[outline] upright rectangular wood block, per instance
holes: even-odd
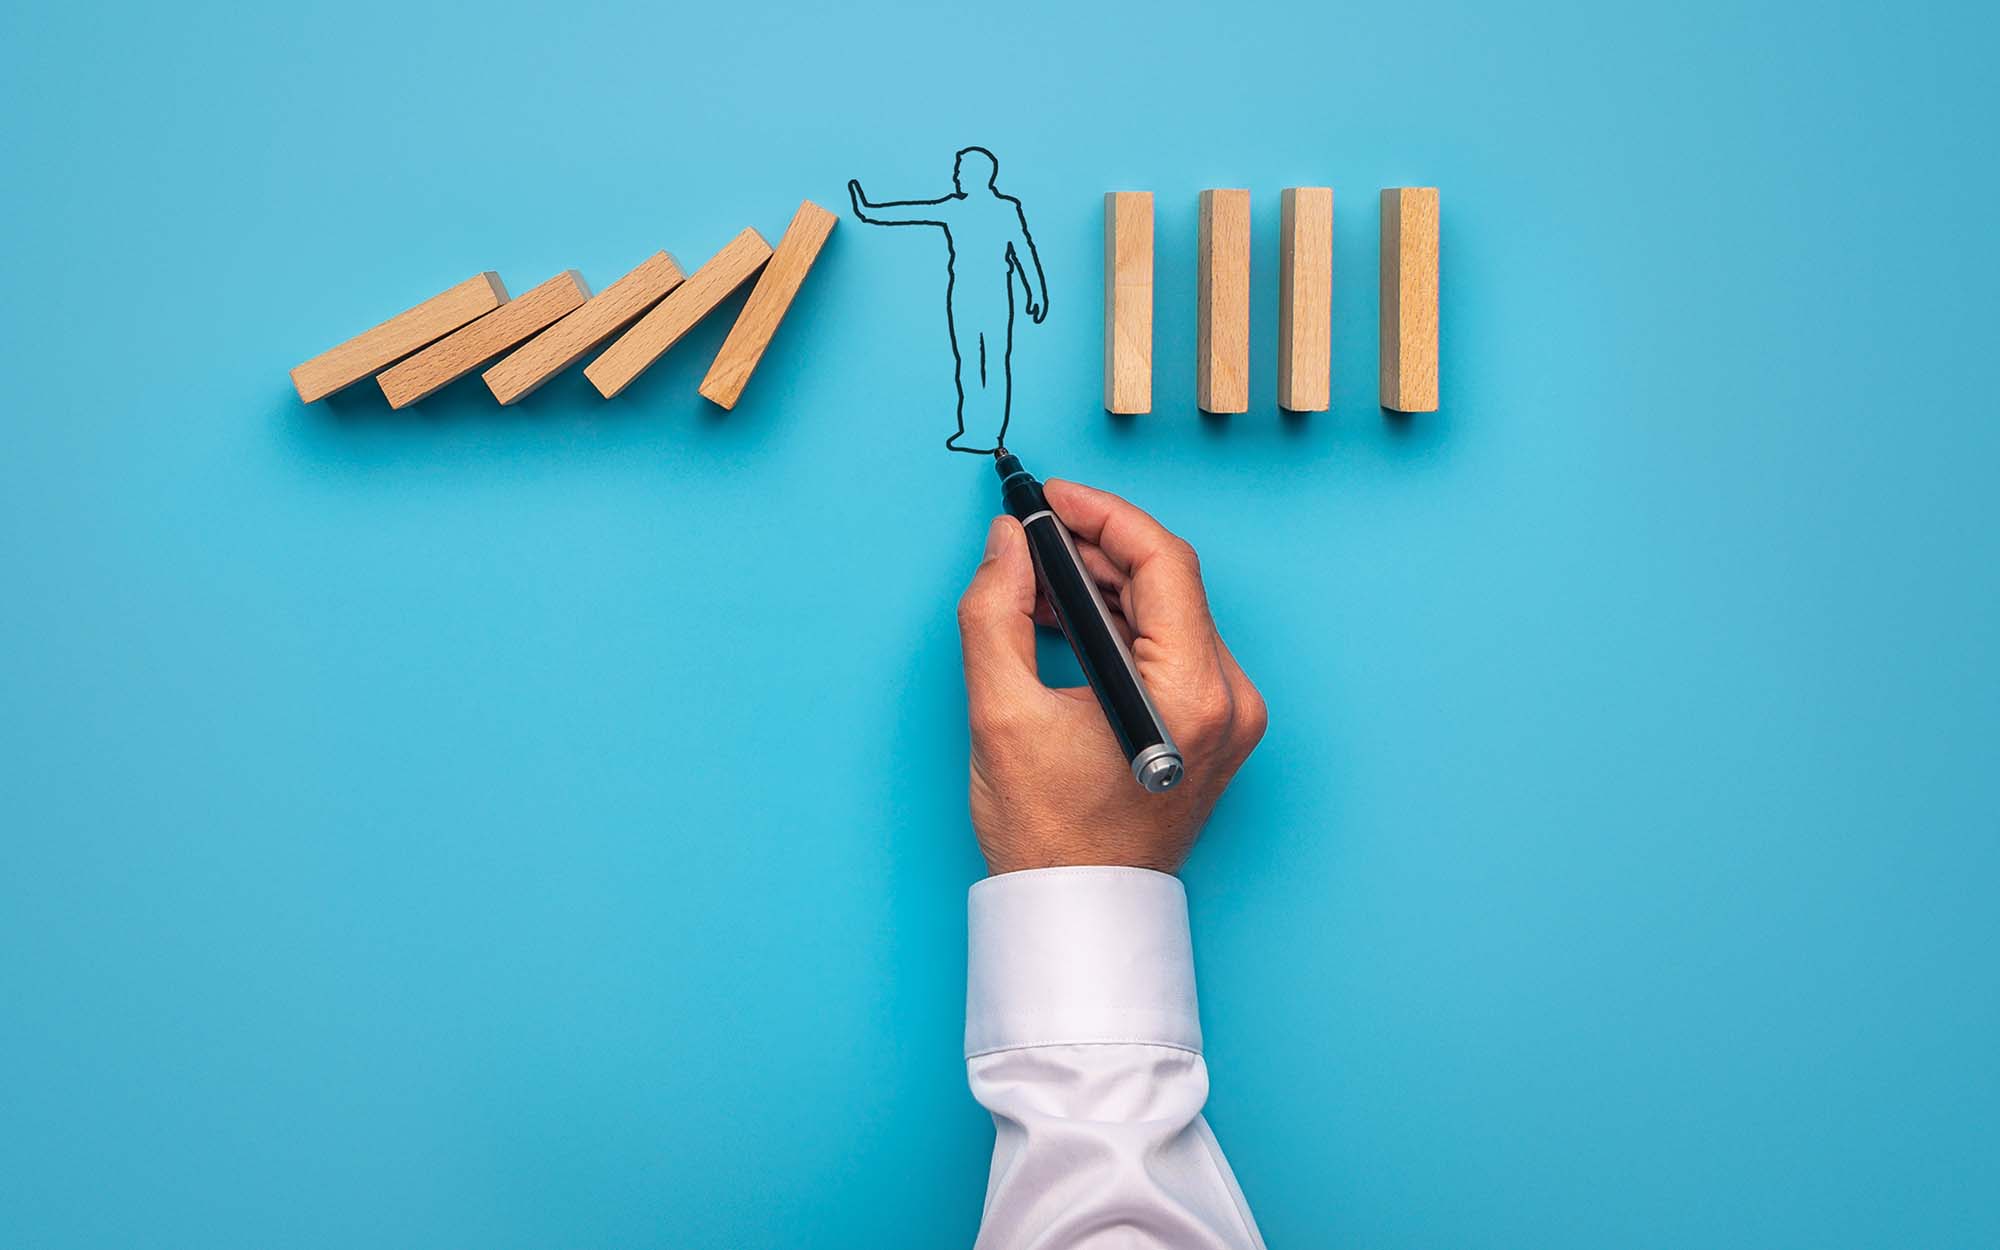
[[[756,229],[745,229],[604,351],[584,371],[605,399],[617,395],[689,330],[769,261],[773,251]]]
[[[469,279],[409,309],[292,369],[290,375],[303,402],[311,403],[375,374],[386,366],[452,332],[508,301],[508,295],[496,272],[487,271]]]
[[[734,407],[837,220],[833,214],[807,199],[800,205],[699,387],[700,394],[726,409]]]
[[[552,324],[587,300],[590,294],[579,274],[571,269],[549,280],[379,374],[378,381],[392,409],[405,408],[472,371]]]
[[[1281,408],[1297,412],[1326,411],[1330,405],[1330,362],[1333,200],[1331,187],[1286,188],[1281,195],[1281,239],[1278,398]]]
[[[1104,409],[1115,414],[1141,414],[1150,412],[1152,383],[1152,345],[1154,282],[1154,205],[1152,192],[1110,192],[1105,195]]]
[[[1389,188],[1381,191],[1379,379],[1380,405],[1386,409],[1405,412],[1429,412],[1438,409],[1439,263],[1440,203],[1438,188]]]
[[[664,297],[684,279],[681,269],[671,255],[661,250],[482,374],[487,384],[501,404],[511,404],[528,395]]]
[[[1198,348],[1197,398],[1200,409],[1213,413],[1240,413],[1248,410],[1249,347],[1250,193],[1247,189],[1203,190],[1199,205]]]

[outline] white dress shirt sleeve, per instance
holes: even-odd
[[[1170,1247],[1176,1250],[1263,1250],[1263,1243],[1235,1180],[1200,1112],[1209,1090],[1198,1019],[1185,893],[1176,877],[1137,868],[1071,867],[1007,873],[980,881],[970,891],[966,1054],[971,1091],[995,1118],[996,1138],[978,1250],[1055,1250]]]

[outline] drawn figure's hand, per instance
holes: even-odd
[[[858,179],[850,179],[848,185],[851,201],[858,215],[866,202],[866,198]]]
[[[1034,323],[1042,324],[1046,316],[1046,306],[1030,299],[1026,305],[1026,310]]]
[[[1174,872],[1186,858],[1213,806],[1266,729],[1266,705],[1216,633],[1194,550],[1144,512],[1114,495],[1057,479],[1045,482],[1047,501],[1073,532],[1085,566],[1102,590],[1165,724],[1183,753],[1188,772],[1181,786],[1162,794],[1147,793],[1135,781],[1090,688],[1049,689],[1037,676],[1035,623],[1055,624],[1047,603],[1040,600],[1024,531],[1006,515],[992,522],[984,557],[958,607],[971,731],[970,807],[979,845],[993,873],[1057,865],[1127,865]]]

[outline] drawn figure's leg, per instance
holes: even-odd
[[[972,309],[967,299],[954,300],[953,319],[959,351],[960,402],[958,431],[946,444],[955,450],[989,452],[999,445],[1007,414],[1009,330],[1005,317],[995,318],[990,308]]]
[[[1011,420],[1011,362],[1014,321],[1013,315],[1014,289],[1010,281],[1008,288],[1007,320],[1002,331],[1001,368],[999,380],[1000,398],[1000,422],[994,436],[995,447],[1004,446],[1008,426]]]
[[[954,360],[954,383],[956,394],[956,416],[957,430],[945,440],[947,448],[956,448],[964,431],[968,382],[976,384],[977,352],[976,334],[959,321],[954,281],[947,281],[947,324]]]

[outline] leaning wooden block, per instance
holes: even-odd
[[[381,373],[377,379],[392,409],[400,409],[418,401],[534,335],[585,302],[590,294],[579,274],[572,269],[549,280]]]
[[[764,266],[773,250],[755,229],[745,229],[603,352],[584,371],[605,399],[617,395],[706,315]]]
[[[375,374],[382,368],[456,330],[507,301],[507,293],[497,274],[490,270],[457,285],[294,368],[290,375],[302,400],[308,404]]]
[[[800,205],[698,389],[702,395],[726,409],[734,407],[837,220],[833,214],[807,199]]]
[[[1438,188],[1385,188],[1381,193],[1379,366],[1380,406],[1400,412],[1429,412],[1438,409],[1439,261],[1440,205]]]
[[[1151,411],[1154,256],[1154,205],[1152,192],[1109,192],[1105,197],[1104,408],[1114,414],[1142,414]]]
[[[683,274],[673,257],[662,250],[490,368],[482,376],[501,404],[511,404],[525,397],[653,305],[682,281]]]
[[[1281,195],[1281,245],[1278,398],[1281,408],[1297,412],[1324,411],[1330,407],[1330,359],[1333,198],[1331,187],[1286,188]]]
[[[1240,413],[1248,410],[1250,235],[1250,191],[1243,189],[1203,190],[1199,202],[1198,338],[1197,402],[1200,409],[1213,413]]]

